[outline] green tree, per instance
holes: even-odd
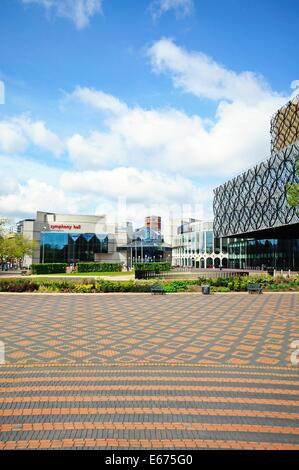
[[[11,239],[13,242],[12,252],[14,258],[17,262],[20,268],[22,267],[22,264],[25,256],[31,256],[33,252],[36,247],[36,242],[31,240],[26,239],[22,234],[17,234]]]
[[[289,205],[290,205],[299,209],[299,184],[297,183],[292,183],[294,184],[289,184],[287,188],[287,198]],[[297,160],[296,164],[296,168],[298,176],[299,176],[299,160]]]
[[[10,262],[17,264],[19,268],[21,268],[25,255],[32,255],[36,245],[34,241],[27,240],[22,234],[15,234],[11,235],[6,233],[1,236],[0,241],[0,261],[2,265],[2,270],[4,263]]]

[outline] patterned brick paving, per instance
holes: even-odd
[[[0,449],[97,448],[110,449],[167,448],[299,449],[299,367],[290,364],[291,342],[299,338],[298,304],[299,294],[239,295],[218,295],[207,297],[199,295],[178,295],[160,296],[136,295],[0,295],[0,338],[6,345],[6,364],[0,367]]]

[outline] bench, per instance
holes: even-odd
[[[260,283],[256,283],[252,284],[248,284],[247,289],[248,293],[252,293],[256,292],[260,294],[262,293],[262,287]]]
[[[151,293],[154,294],[161,294],[161,295],[165,294],[165,290],[163,286],[159,284],[155,284],[151,286]]]
[[[27,275],[28,271],[27,269],[23,269],[22,268],[21,273],[22,276]]]

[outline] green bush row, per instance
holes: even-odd
[[[6,279],[0,279],[0,292],[50,292],[83,293],[120,292],[149,292],[151,287],[157,280],[128,280],[124,281],[102,280],[87,279],[83,281],[80,279],[76,280],[62,279],[40,279],[8,278]],[[159,284],[162,284],[167,293],[200,291],[201,284],[210,284],[212,292],[246,291],[249,283],[260,282],[265,290],[299,290],[299,276],[292,276],[280,279],[269,276],[258,277],[254,276],[239,277],[233,278],[209,278],[193,280],[159,280]]]
[[[89,293],[122,292],[149,292],[152,284],[147,281],[110,281],[89,279],[83,282],[80,280],[54,280],[40,279],[36,280],[22,279],[0,279],[0,292],[50,292],[73,293]]]
[[[33,274],[49,274],[64,273],[66,272],[67,264],[65,263],[40,263],[38,264],[32,264],[31,269]]]
[[[79,273],[94,272],[118,272],[122,271],[123,265],[123,263],[117,262],[80,262],[77,264],[77,268]]]
[[[137,262],[133,264],[136,271],[152,271],[163,272],[170,271],[171,265],[171,263],[167,262]]]
[[[36,282],[30,280],[24,279],[1,279],[0,282],[0,292],[34,292],[39,290],[39,284]]]
[[[260,283],[263,289],[275,290],[278,286],[287,285],[291,289],[296,289],[299,285],[299,275],[293,275],[284,277],[282,276],[273,276],[261,274],[253,274],[248,276],[244,276],[221,278],[201,278],[200,281],[203,284],[209,284],[213,287],[224,287],[229,289],[229,291],[246,291],[248,284],[256,283]]]

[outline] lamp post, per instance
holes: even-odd
[[[45,252],[45,244],[43,239],[43,243],[42,247],[43,245],[42,256],[42,264],[44,264]],[[44,233],[47,229],[48,228],[44,226],[42,230],[42,233]]]
[[[75,250],[76,240],[73,239],[73,264],[75,268]]]

